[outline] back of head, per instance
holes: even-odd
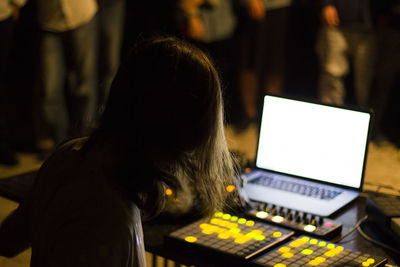
[[[209,203],[209,211],[219,207],[224,198],[224,186],[233,177],[232,164],[223,133],[223,109],[222,96],[218,74],[207,56],[199,49],[192,45],[172,37],[161,37],[145,40],[135,45],[129,55],[123,62],[112,84],[108,101],[97,132],[103,139],[120,147],[124,159],[118,167],[120,171],[119,181],[133,200],[146,209],[159,211],[164,202],[163,194],[166,187],[178,189],[182,187],[181,176],[189,180],[197,189],[200,199]],[[134,162],[147,171],[141,177],[134,177],[138,171],[128,173]]]

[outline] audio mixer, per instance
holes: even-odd
[[[323,217],[292,210],[284,207],[279,207],[275,205],[271,204],[256,202],[250,202],[248,206],[252,207],[246,211],[246,215],[255,219],[258,220],[294,230],[298,234],[305,234],[314,236],[320,238],[331,239],[341,234],[342,229],[342,225],[340,222]]]

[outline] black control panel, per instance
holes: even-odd
[[[284,207],[280,207],[272,204],[255,202],[252,202],[248,204],[251,208],[246,211],[246,215],[257,220],[277,225],[294,230],[298,234],[305,234],[326,239],[331,239],[337,236],[339,236],[342,230],[342,225],[340,222],[323,217],[294,210],[289,209]]]
[[[382,227],[389,229],[399,237],[400,237],[400,197],[377,196],[367,198],[366,203],[366,211],[370,220],[376,223]]]

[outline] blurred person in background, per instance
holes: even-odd
[[[117,71],[120,62],[124,28],[125,16],[125,0],[98,0],[99,9],[98,13],[99,35],[98,43],[99,47],[99,71],[98,75],[99,79],[99,83],[98,106],[101,112],[106,102],[111,83]]]
[[[175,17],[180,34],[184,37],[207,51],[214,60],[216,67],[221,74],[222,82],[225,92],[225,106],[229,119],[231,111],[232,97],[232,93],[234,89],[235,83],[234,75],[235,53],[233,45],[233,38],[236,28],[237,20],[235,14],[235,0],[180,0],[177,5]]]
[[[243,112],[239,117],[235,125],[237,130],[244,130],[251,124],[257,123],[259,106],[262,94],[267,93],[278,95],[283,94],[284,88],[286,53],[286,46],[289,10],[293,0],[276,0],[272,1],[268,0],[242,0],[241,5],[238,10],[239,17],[237,37],[238,65],[238,86]]]
[[[7,102],[6,77],[6,73],[7,63],[9,59],[9,54],[12,41],[15,24],[19,17],[20,13],[20,8],[26,4],[26,0],[0,0],[0,164],[11,165],[15,165],[19,162],[15,153],[10,146],[9,141],[9,136],[6,109]]]
[[[392,120],[397,120],[397,116],[392,116],[388,113],[390,111],[391,98],[395,88],[400,85],[397,83],[400,73],[400,0],[386,0],[379,2],[377,21],[377,61],[374,80],[370,99],[372,108],[374,111],[374,125],[372,129],[372,140],[375,144],[380,145],[389,144],[391,138],[389,138],[390,133],[388,128],[384,124],[385,118],[391,117]],[[397,123],[393,123],[390,130],[397,126]],[[399,139],[397,136],[395,142],[399,145]]]
[[[37,0],[36,6],[41,34],[40,44],[41,68],[40,72],[43,91],[41,106],[47,131],[39,138],[37,147],[45,153],[52,150],[56,144],[71,136],[80,135],[88,131],[92,125],[95,116],[97,75],[97,28],[96,15],[98,8],[97,0],[70,0],[66,1],[58,0],[47,1],[43,0]]]
[[[367,107],[368,105],[371,84],[373,76],[376,53],[375,34],[371,0],[358,0],[354,1],[342,0],[321,0],[321,16],[322,24],[318,34],[316,47],[319,61],[320,69],[318,87],[318,98],[323,102],[333,104],[342,105],[346,104],[347,96],[350,91],[346,86],[345,79],[352,70],[354,80],[353,85],[356,103],[358,106]]]

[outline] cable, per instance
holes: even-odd
[[[341,241],[347,237],[357,229],[364,221],[368,219],[368,215],[365,216],[359,220],[355,226],[348,232],[342,236],[338,238],[339,239],[332,241],[335,243],[340,243],[340,241]]]
[[[374,239],[370,237],[362,230],[361,226],[360,224],[357,228],[357,230],[362,237],[371,242],[375,244],[391,251],[399,255],[400,255],[400,250],[398,250],[381,242]]]

